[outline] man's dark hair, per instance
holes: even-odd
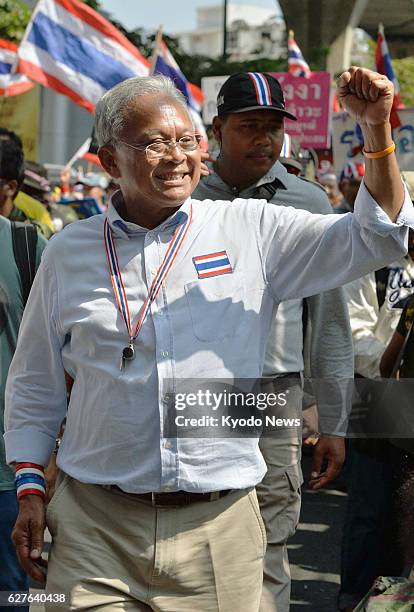
[[[5,141],[9,141],[13,142],[19,147],[23,150],[23,145],[21,140],[19,136],[13,131],[0,127],[0,142]]]
[[[18,185],[15,195],[16,196],[23,182],[24,176],[24,157],[22,148],[13,140],[0,140],[0,180],[16,180]]]

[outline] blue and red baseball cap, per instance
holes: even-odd
[[[285,109],[285,102],[282,88],[278,80],[269,74],[254,72],[245,72],[231,75],[222,86],[218,94],[217,101],[217,108],[218,116],[222,116],[230,113],[237,113],[260,109],[273,110],[290,119],[296,120],[296,117]]]

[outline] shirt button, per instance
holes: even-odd
[[[161,351],[161,356],[163,357],[167,357],[169,356],[169,352],[165,350]]]
[[[163,397],[163,402],[164,404],[168,404],[170,400],[170,396],[169,394],[165,394]]]
[[[167,439],[164,443],[164,448],[167,449],[171,449],[172,447],[172,445],[170,441],[168,440]]]
[[[150,274],[153,276],[155,276],[157,272],[158,271],[154,268],[153,267],[150,271]]]

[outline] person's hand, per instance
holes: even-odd
[[[345,459],[345,444],[343,438],[335,437],[321,437],[315,447],[313,458],[313,462],[311,475],[311,479],[309,482],[309,486],[313,491],[324,487],[338,475],[341,469]],[[322,467],[325,462],[327,463],[325,471],[321,473]]]
[[[303,422],[302,427],[302,443],[306,446],[314,446],[317,442],[319,437],[319,433],[318,429],[319,425],[318,413],[316,404],[313,404],[302,410],[302,418]]]
[[[353,66],[339,77],[337,84],[337,88],[338,98],[343,107],[359,124],[376,125],[380,125],[388,122],[394,97],[394,88],[392,82],[385,76],[365,68],[361,68]]]
[[[12,534],[12,540],[15,546],[18,559],[20,564],[26,573],[34,580],[42,584],[46,582],[45,572],[40,568],[45,568],[47,565],[46,561],[41,558],[43,543],[45,524],[45,505],[43,500],[40,496],[34,495],[26,495],[19,500],[19,514],[14,528]]]
[[[205,162],[210,161],[208,162],[212,162],[215,160],[211,156],[208,150],[201,150],[201,165],[200,172],[201,176],[208,176],[211,172]]]

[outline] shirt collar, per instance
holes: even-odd
[[[108,222],[115,236],[126,239],[139,235],[143,235],[151,231],[156,233],[160,233],[164,231],[170,231],[180,224],[183,224],[187,219],[189,213],[191,202],[191,198],[187,199],[180,208],[158,226],[152,230],[131,222],[123,220],[118,211],[122,197],[121,191],[119,189],[111,196],[106,214]]]
[[[277,161],[262,178],[257,183],[252,185],[239,193],[248,192],[254,192],[259,187],[266,184],[271,183],[277,179],[282,185],[284,189],[287,189],[289,184],[289,175],[285,167],[278,161]],[[220,176],[215,172],[211,163],[206,164],[213,173],[208,176],[202,178],[204,185],[211,187],[215,187],[220,186],[225,189],[232,191],[231,186],[224,182]]]

